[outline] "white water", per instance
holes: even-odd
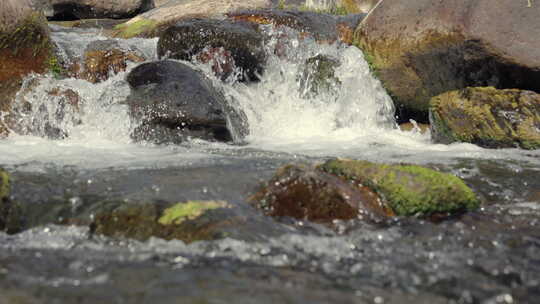
[[[33,169],[49,163],[90,168],[99,168],[120,166],[133,168],[155,166],[181,165],[212,161],[216,154],[207,153],[208,149],[223,151],[253,149],[321,157],[335,156],[388,161],[404,161],[422,163],[433,161],[439,162],[463,157],[482,158],[507,158],[532,160],[528,155],[539,155],[535,152],[525,152],[514,149],[498,150],[486,150],[470,144],[439,145],[431,143],[429,134],[422,134],[417,131],[405,132],[396,128],[393,118],[393,108],[391,100],[378,81],[372,77],[360,51],[353,47],[334,45],[321,46],[309,40],[292,39],[293,33],[288,33],[286,58],[270,57],[262,81],[255,84],[230,83],[225,84],[214,78],[215,84],[221,87],[231,101],[247,114],[250,131],[247,147],[197,141],[181,146],[159,146],[132,143],[129,134],[133,128],[123,101],[130,91],[124,77],[135,65],[128,66],[128,72],[120,73],[101,83],[95,84],[75,79],[56,80],[53,76],[33,76],[27,80],[28,89],[20,92],[17,98],[21,107],[24,99],[32,104],[32,110],[18,117],[22,135],[14,133],[7,139],[0,141],[0,165],[29,165]],[[319,54],[324,54],[341,62],[335,73],[342,83],[336,94],[329,93],[313,98],[304,98],[297,78],[306,59]],[[75,32],[54,32],[54,39],[64,50],[65,54],[81,54],[90,41],[107,39],[94,30],[80,30]],[[152,60],[156,58],[156,39],[120,40],[122,48],[135,50]],[[63,96],[52,96],[48,92],[55,89],[76,91],[80,97],[77,111],[69,106]],[[46,121],[69,135],[67,139],[53,140],[43,138]],[[272,53],[282,41],[273,38],[267,46],[268,53]],[[64,104],[62,116],[57,114],[60,103]],[[202,70],[211,74],[208,66],[198,66]]]

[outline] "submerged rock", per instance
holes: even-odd
[[[473,191],[459,178],[453,175],[440,172],[416,165],[390,165],[373,163],[365,161],[347,160],[331,160],[320,166],[321,170],[361,184],[370,188],[375,191],[387,201],[391,209],[398,215],[410,216],[415,215],[427,216],[433,214],[451,214],[477,208],[480,203]]]
[[[158,37],[170,25],[183,20],[195,18],[220,18],[226,13],[242,9],[268,8],[272,4],[270,0],[230,0],[226,1],[218,0],[193,0],[189,1],[183,0],[171,0],[165,3],[159,3],[156,8],[129,20],[129,21],[119,25],[115,28],[115,36],[123,38],[142,37]]]
[[[497,1],[487,0],[441,1],[423,0],[411,1],[400,0],[396,1],[382,1],[359,26],[355,33],[355,42],[364,52],[374,71],[394,98],[393,99],[401,113],[402,120],[407,121],[410,117],[422,123],[428,121],[428,110],[430,98],[446,92],[467,87],[494,86],[500,89],[515,88],[540,92],[540,41],[535,33],[540,33],[540,5],[527,6],[527,1]]]
[[[132,91],[127,100],[133,119],[141,124],[133,132],[132,137],[137,141],[145,140],[157,143],[179,143],[192,138],[216,141],[239,141],[247,134],[246,121],[244,114],[230,105],[221,92],[214,88],[210,80],[201,73],[184,64],[174,61],[167,60],[142,64],[131,71],[127,78]]]
[[[299,77],[300,91],[303,97],[311,98],[311,97],[326,93],[337,93],[341,84],[339,78],[335,76],[335,70],[341,63],[337,60],[325,55],[317,55],[306,60],[303,71]]]
[[[169,27],[160,37],[158,44],[158,56],[189,61],[195,56],[205,51],[215,49],[224,49],[222,55],[226,56],[224,60],[232,59],[235,67],[241,69],[240,79],[254,80],[258,79],[258,75],[262,74],[266,57],[263,46],[263,36],[252,25],[245,23],[237,23],[223,20],[199,19],[192,20],[181,22]],[[221,77],[226,79],[234,69],[230,68],[225,70]]]
[[[0,167],[0,230],[9,233],[15,233],[21,231],[23,226],[22,219],[22,215],[20,207],[17,203],[13,202],[10,198],[10,177],[8,173]]]
[[[384,204],[376,193],[366,187],[351,183],[338,177],[317,169],[303,166],[290,165],[279,169],[271,180],[260,190],[250,200],[268,216],[287,216],[302,220],[308,220],[314,222],[329,223],[336,219],[347,220],[364,217],[369,220],[376,220],[394,215],[392,211]]]
[[[525,91],[514,89],[498,90],[492,87],[478,87],[448,92],[432,98],[430,109],[431,133],[434,141],[448,144],[454,142],[467,142],[476,144],[483,147],[491,148],[520,147],[526,149],[540,149],[540,94],[529,91]]]
[[[44,12],[49,19],[56,20],[71,20],[95,18],[129,18],[148,10],[154,7],[153,0],[117,0],[113,1],[91,0],[32,0],[33,4],[36,9]]]
[[[91,225],[91,231],[96,234],[100,234],[112,237],[125,237],[144,241],[151,237],[158,237],[168,240],[175,239],[182,240],[187,243],[200,240],[211,240],[221,238],[225,236],[221,228],[233,224],[235,220],[223,210],[231,207],[225,202],[219,201],[189,201],[168,206],[153,203],[131,204],[127,203],[121,204],[109,212],[96,213],[95,219]]]
[[[146,60],[139,52],[132,50],[122,50],[118,42],[114,40],[100,40],[92,42],[88,45],[85,51],[82,78],[83,78],[93,83],[97,83],[108,79],[111,72],[115,74],[126,70],[127,62],[142,62]]]
[[[45,18],[39,13],[31,9],[29,1],[25,0],[5,0],[0,3],[0,112],[10,112],[12,104],[16,94],[21,87],[23,78],[30,73],[44,73],[56,67],[57,63]],[[0,119],[0,137],[8,135],[8,127],[5,122]]]

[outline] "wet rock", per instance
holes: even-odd
[[[108,79],[111,72],[115,74],[126,70],[128,61],[133,62],[142,62],[146,60],[139,52],[132,50],[122,50],[118,42],[114,40],[101,40],[90,43],[85,51],[84,58],[84,71],[82,77],[92,83],[97,83]]]
[[[340,64],[338,60],[325,55],[317,55],[306,60],[303,71],[299,77],[300,91],[303,97],[311,98],[320,94],[337,93],[341,84],[339,78],[335,76],[335,70]]]
[[[366,13],[375,6],[378,0],[306,0],[274,0],[274,8],[290,10],[294,9],[306,11],[307,10],[311,11],[329,13],[342,15],[351,14]]]
[[[52,20],[71,20],[95,18],[129,18],[146,11],[154,7],[153,0],[117,0],[113,1],[91,0],[32,0],[35,9],[45,12],[46,16]]]
[[[123,22],[123,20],[113,19],[83,19],[81,20],[59,21],[49,21],[49,24],[52,24],[64,27],[71,28],[79,28],[83,29],[92,28],[98,28],[104,30],[103,35],[109,34],[114,28],[114,27]]]
[[[231,106],[225,98],[202,73],[196,71],[184,64],[178,62],[166,60],[142,64],[131,71],[127,78],[132,91],[127,100],[133,119],[141,123],[131,136],[137,141],[145,140],[157,143],[179,143],[191,138],[197,138],[214,141],[239,141],[247,134],[246,121],[243,113]]]
[[[280,169],[269,182],[250,199],[253,204],[264,211],[265,215],[282,217],[287,216],[302,220],[308,220],[313,222],[330,223],[335,219],[347,220],[364,217],[368,220],[376,220],[395,215],[383,202],[376,193],[364,186],[350,182],[318,169],[302,166],[289,165]]]
[[[23,225],[22,220],[22,215],[21,210],[19,205],[11,200],[10,195],[10,177],[8,173],[0,167],[0,230],[9,233],[15,233],[21,231]]]
[[[439,215],[458,213],[470,209],[476,209],[479,205],[479,200],[469,187],[460,179],[454,175],[443,173],[419,166],[413,165],[394,165],[378,164],[365,161],[345,160],[331,160],[320,166],[320,170],[339,176],[366,186],[377,192],[383,199],[387,201],[391,209],[398,215],[410,216],[415,215],[429,216],[434,214]]]
[[[30,4],[27,0],[22,1],[16,0],[5,0],[0,3],[0,111],[5,112],[9,112],[15,96],[21,87],[23,78],[30,73],[44,73],[53,68],[56,62],[50,37],[46,21],[41,14],[31,9]],[[8,133],[4,122],[0,122],[0,136],[4,136]]]
[[[445,92],[468,87],[493,86],[500,89],[515,88],[540,92],[540,41],[534,33],[540,32],[540,5],[528,5],[527,1],[492,1],[488,0],[442,1],[422,0],[413,2],[401,0],[397,1],[383,1],[357,29],[355,33],[355,42],[364,52],[373,69],[391,94],[404,120],[411,118],[424,123],[428,120],[429,99]]]
[[[211,240],[221,238],[226,235],[219,229],[234,223],[234,218],[227,217],[226,209],[231,207],[225,202],[219,201],[190,201],[167,206],[156,204],[131,204],[125,203],[120,205],[109,212],[96,213],[95,219],[91,225],[91,231],[96,234],[100,234],[112,237],[125,237],[144,241],[151,237],[159,237],[167,240],[176,239],[182,240],[187,243],[200,240]]]
[[[241,11],[227,14],[227,16],[233,20],[240,21],[246,21],[261,24],[272,24],[275,26],[284,26],[300,31],[303,37],[312,37],[319,42],[324,43],[332,43],[338,40],[348,43],[352,42],[352,34],[356,26],[365,15],[360,14],[344,17],[338,17],[328,14],[305,11],[263,10],[249,10],[247,11]]]
[[[483,147],[491,148],[520,147],[526,149],[540,149],[540,94],[529,91],[513,89],[498,90],[492,87],[478,87],[448,92],[432,98],[430,109],[431,133],[434,141],[448,144],[454,142],[467,142],[476,144]]]
[[[195,19],[187,21],[181,22],[168,28],[160,37],[158,44],[158,56],[191,61],[192,57],[198,55],[202,52],[207,53],[213,49],[223,49],[222,55],[226,56],[225,61],[232,59],[235,67],[241,69],[240,79],[253,80],[258,79],[258,75],[262,74],[266,57],[263,47],[263,37],[251,24],[220,20],[202,19]],[[226,79],[230,74],[229,70],[224,70],[224,74],[219,76]]]
[[[161,3],[158,7],[136,17],[116,27],[115,36],[123,38],[142,37],[158,37],[168,26],[180,21],[195,18],[220,18],[226,13],[242,9],[266,8],[271,6],[271,0],[230,0],[225,2],[220,0],[194,0],[190,1],[180,0],[172,0],[165,3]]]

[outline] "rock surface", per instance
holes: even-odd
[[[330,223],[335,219],[348,220],[363,217],[367,220],[379,220],[395,214],[381,201],[377,194],[368,188],[344,180],[334,175],[310,167],[293,165],[289,165],[278,170],[272,179],[255,194],[250,200],[257,207],[263,210],[266,215],[279,217],[287,216],[302,220],[324,223]]]
[[[335,70],[340,64],[340,62],[334,58],[324,55],[317,55],[306,60],[303,71],[299,77],[300,91],[302,96],[309,98],[322,94],[333,94],[338,92],[341,82],[338,77],[335,76]]]
[[[442,1],[424,0],[413,1],[395,0],[383,1],[355,31],[355,43],[363,50],[376,73],[389,91],[405,119],[412,118],[421,122],[427,121],[427,115],[430,98],[445,92],[472,86],[493,86],[501,89],[508,88],[528,89],[540,93],[540,41],[535,33],[540,32],[540,5],[528,5],[527,1],[455,0]]]
[[[453,175],[439,172],[423,167],[415,165],[392,165],[378,164],[365,161],[345,160],[331,160],[320,166],[321,170],[361,184],[370,188],[378,193],[383,199],[387,201],[391,209],[398,215],[408,216],[415,215],[450,214],[476,208],[479,206],[479,200],[469,187],[460,179]]]
[[[211,50],[222,49],[222,53],[225,57],[224,62],[231,58],[234,62],[234,66],[241,69],[239,79],[252,80],[258,79],[257,75],[262,73],[266,57],[263,44],[263,36],[258,32],[254,26],[246,23],[239,23],[221,20],[203,19],[196,19],[182,22],[169,27],[160,37],[157,48],[159,58],[165,57],[183,60],[192,60],[193,56],[198,55],[202,52]],[[226,78],[230,75],[233,69],[230,67],[223,71],[221,77]]]
[[[0,232],[2,231],[8,233],[15,233],[19,232],[22,228],[22,214],[20,211],[20,207],[16,203],[11,200],[10,195],[10,175],[4,170],[0,167]]]
[[[30,73],[43,73],[48,71],[56,63],[46,21],[41,14],[31,9],[29,0],[5,0],[0,3],[0,111],[9,112],[16,93],[21,87],[23,78]],[[4,122],[0,119],[0,138],[8,134],[8,130]]]
[[[529,91],[513,89],[498,90],[492,87],[477,87],[443,93],[431,99],[430,116],[432,138],[437,142],[448,144],[454,142],[467,142],[476,144],[483,147],[491,148],[520,147],[526,149],[540,149],[540,94]]]
[[[221,17],[226,13],[242,9],[268,8],[272,5],[271,0],[230,0],[226,1],[216,0],[194,0],[190,1],[182,0],[171,0],[154,9],[139,15],[122,24],[117,26],[115,36],[124,38],[139,37],[157,37],[165,29],[170,25],[182,20],[197,18],[212,18]]]
[[[92,0],[32,0],[35,9],[44,12],[47,17],[53,20],[72,20],[96,18],[129,18],[148,10],[154,7],[153,0],[116,0],[112,1]]]
[[[141,65],[131,71],[127,78],[132,91],[127,100],[132,117],[142,124],[133,132],[132,136],[136,141],[144,140],[159,143],[179,143],[192,138],[199,138],[207,140],[228,141],[240,141],[246,134],[245,120],[244,115],[229,105],[223,94],[214,88],[210,80],[203,75],[184,64],[168,60],[146,63]]]

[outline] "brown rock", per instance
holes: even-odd
[[[363,50],[376,73],[393,96],[403,114],[422,122],[427,121],[427,112],[430,98],[441,93],[470,86],[493,86],[499,88],[513,88],[526,89],[540,92],[540,40],[537,35],[540,31],[540,5],[528,6],[527,1],[457,0],[447,0],[443,1],[425,0],[408,1],[402,0],[386,0],[373,10],[367,19],[360,24],[355,33],[355,42]]]

